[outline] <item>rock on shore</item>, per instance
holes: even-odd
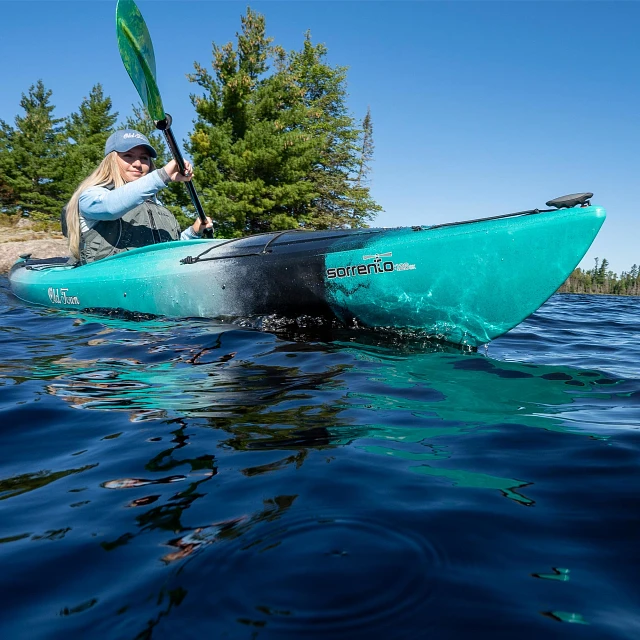
[[[0,230],[0,274],[6,274],[20,255],[31,253],[33,258],[42,258],[56,256],[69,256],[67,240],[60,233],[35,232],[28,229],[8,228],[3,226]]]

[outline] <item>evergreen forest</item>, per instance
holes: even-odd
[[[635,263],[628,272],[622,272],[620,276],[609,269],[609,263],[607,259],[595,258],[595,265],[593,269],[587,270],[576,268],[559,290],[564,293],[572,293],[624,295],[640,295],[640,268]]]
[[[213,60],[209,69],[197,63],[188,77],[197,89],[190,97],[197,116],[184,146],[195,167],[194,182],[207,215],[213,219],[217,237],[239,237],[251,233],[298,228],[320,229],[346,227],[365,227],[382,208],[370,196],[369,177],[374,148],[371,113],[356,121],[347,108],[347,67],[329,65],[326,46],[314,43],[307,32],[299,50],[286,51],[267,36],[264,16],[248,8],[234,42],[213,46]],[[133,105],[131,115],[122,120],[100,84],[93,86],[74,114],[57,116],[52,91],[39,79],[20,97],[20,112],[12,124],[0,120],[0,221],[13,222],[24,216],[42,227],[59,228],[60,212],[81,181],[93,171],[102,159],[105,141],[116,128],[129,127],[145,132],[159,153],[158,167],[170,159],[164,141],[142,106]],[[186,227],[193,214],[186,190],[176,182],[162,192],[163,201]]]

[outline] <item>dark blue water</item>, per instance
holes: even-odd
[[[299,330],[276,333],[205,321],[135,321],[28,308],[11,297],[4,278],[0,287],[0,637],[5,638],[556,638],[640,638],[640,298],[557,296],[510,334],[471,354],[413,339],[364,332]]]

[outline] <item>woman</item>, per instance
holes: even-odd
[[[81,183],[71,198],[66,208],[65,217],[71,255],[84,264],[133,248],[180,239],[186,240],[200,238],[201,222],[198,218],[192,226],[181,233],[177,221],[171,212],[157,201],[156,194],[171,181],[185,182],[192,180],[192,165],[185,161],[185,175],[180,174],[177,163],[173,160],[157,171],[152,161],[157,157],[157,153],[143,134],[130,128],[114,132],[106,142],[104,159],[95,171]],[[212,228],[211,220],[207,218],[207,228]]]

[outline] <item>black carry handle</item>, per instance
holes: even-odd
[[[185,164],[171,127],[172,121],[170,114],[166,113],[164,120],[155,122],[156,128],[162,131],[164,135],[172,155],[178,165],[181,174],[185,174]],[[202,225],[202,233],[204,238],[213,238],[212,230],[205,227],[206,223],[206,217],[198,196],[192,181],[188,181],[184,183],[187,188],[188,192]]]

